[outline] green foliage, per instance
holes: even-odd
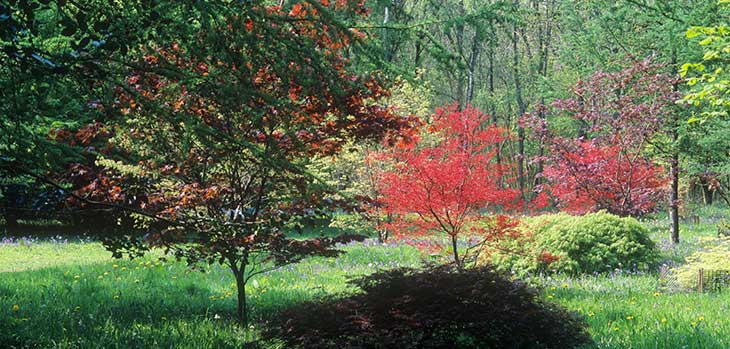
[[[699,113],[689,121],[701,121],[711,117],[720,116],[726,117],[730,108],[730,99],[726,93],[730,87],[730,77],[725,69],[730,59],[730,28],[726,23],[712,26],[693,26],[686,30],[686,38],[696,42],[703,50],[702,60],[683,64],[680,70],[680,74],[687,79],[687,84],[691,89],[685,96],[682,102],[701,108]],[[718,17],[727,14],[730,1],[720,0],[721,9],[717,12]]]
[[[730,256],[730,237],[725,236],[716,238],[702,238],[703,248],[693,253],[686,258],[686,263],[670,270],[671,275],[675,277],[681,286],[686,289],[697,289],[699,280],[698,274],[700,269],[708,271],[707,275],[703,279],[705,284],[709,285],[714,283],[712,271],[726,271],[730,270],[730,259],[727,257]]]
[[[647,270],[656,263],[657,255],[654,249],[654,244],[649,237],[649,231],[634,218],[623,218],[602,211],[581,216],[572,216],[564,213],[538,216],[524,219],[524,229],[533,234],[534,249],[545,251],[560,258],[548,266],[549,271],[572,274],[609,272],[618,269]],[[517,255],[496,254],[493,262],[504,268],[510,268],[520,273],[546,271],[544,266],[540,262]]]

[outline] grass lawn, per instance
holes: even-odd
[[[370,242],[345,246],[347,253],[337,258],[313,258],[258,277],[249,286],[249,300],[253,320],[252,331],[239,330],[233,319],[235,312],[235,286],[231,273],[220,266],[204,267],[202,271],[192,271],[180,262],[158,260],[158,255],[136,260],[113,260],[99,243],[86,240],[6,240],[0,242],[0,347],[83,348],[240,348],[243,342],[254,339],[266,315],[294,303],[320,296],[353,291],[345,284],[348,277],[367,274],[379,268],[420,265],[421,253],[407,245],[380,245]],[[614,275],[571,277],[537,277],[531,281],[541,287],[543,297],[584,315],[597,348],[730,348],[730,293],[712,294],[679,293],[669,294],[658,292],[656,275],[637,275],[618,272]],[[645,223],[653,227],[654,238],[668,262],[677,263],[688,253],[697,248],[697,238],[714,234],[713,225],[703,223],[682,232],[684,241],[677,249],[661,242],[668,234],[663,221]]]

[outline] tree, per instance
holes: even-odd
[[[578,134],[574,137],[561,136],[550,130],[545,119],[534,120],[535,130],[550,149],[544,174],[548,181],[544,188],[552,194],[558,205],[570,211],[583,213],[603,209],[620,216],[641,215],[653,211],[666,192],[666,184],[661,167],[653,164],[646,154],[647,148],[661,146],[663,125],[678,94],[672,88],[674,79],[659,72],[660,66],[651,63],[651,59],[645,59],[626,69],[614,73],[598,72],[585,81],[579,81],[573,89],[574,97],[553,102],[552,107],[558,113],[566,116],[578,125]]]
[[[311,255],[336,255],[335,244],[354,237],[293,240],[286,235],[287,229],[329,209],[332,203],[322,198],[333,189],[323,184],[305,169],[312,156],[336,154],[347,141],[387,139],[396,143],[415,119],[401,116],[379,102],[388,95],[387,80],[378,70],[381,56],[368,44],[366,35],[352,27],[369,12],[360,1],[319,1],[290,2],[278,7],[265,2],[219,3],[188,1],[141,4],[137,18],[118,18],[113,11],[100,17],[111,20],[110,28],[133,28],[141,20],[144,28],[120,42],[126,49],[92,56],[94,75],[84,77],[97,88],[98,98],[89,103],[110,116],[80,135],[99,142],[85,150],[84,158],[92,160],[74,164],[68,171],[38,172],[25,168],[26,173],[69,192],[77,205],[112,208],[123,212],[134,229],[144,232],[144,236],[119,236],[104,243],[117,255],[139,255],[156,246],[189,263],[220,263],[232,270],[238,290],[238,321],[247,323],[246,284],[254,276]],[[53,133],[59,143],[74,142],[77,135],[61,127]],[[358,66],[350,59],[350,55],[358,55]],[[63,184],[53,180],[67,174]],[[113,32],[108,40],[118,42]]]
[[[557,202],[558,207],[575,214],[583,214],[604,209],[611,213],[622,216],[640,216],[654,211],[657,203],[661,201],[666,191],[666,182],[662,167],[656,165],[647,159],[624,151],[618,146],[605,146],[589,141],[578,141],[573,147],[555,155],[553,161],[542,173],[549,182],[549,190]],[[553,151],[560,152],[555,145]]]
[[[698,121],[717,116],[727,117],[730,109],[730,100],[727,96],[727,91],[730,86],[730,80],[725,68],[730,58],[730,27],[724,24],[713,26],[693,26],[687,29],[686,35],[687,39],[699,39],[698,44],[703,47],[704,53],[701,62],[687,63],[682,65],[680,72],[683,77],[689,72],[694,72],[687,78],[687,84],[692,89],[683,97],[683,102],[699,108],[699,115],[693,117],[689,121]],[[723,0],[719,0],[721,7],[718,11],[727,13],[730,2]]]
[[[392,164],[392,169],[382,174],[380,185],[386,211],[394,214],[393,230],[399,235],[440,233],[449,236],[455,265],[463,269],[466,256],[460,256],[457,243],[462,236],[470,234],[480,236],[482,241],[502,239],[507,232],[512,232],[509,219],[503,216],[494,219],[492,229],[481,229],[476,223],[484,219],[487,214],[514,207],[519,204],[519,192],[501,185],[507,181],[508,165],[493,163],[496,147],[505,138],[505,131],[490,124],[490,120],[484,114],[470,107],[461,111],[455,105],[437,109],[433,117],[434,121],[424,139],[415,144],[395,148],[381,154],[383,160]]]

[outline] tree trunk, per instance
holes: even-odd
[[[678,192],[679,178],[679,161],[677,152],[673,151],[670,162],[671,191],[670,192],[670,209],[671,231],[671,241],[676,244],[679,243],[679,214],[678,210],[679,206]],[[675,129],[672,133],[672,138],[673,142],[676,142],[677,133]]]
[[[713,190],[711,189],[711,185],[709,180],[707,179],[706,175],[701,175],[700,178],[700,183],[703,200],[704,204],[707,205],[712,205],[713,203]]]
[[[551,34],[552,34],[552,21],[550,9],[554,6],[550,0],[545,5],[545,30],[543,31],[542,25],[539,25],[538,29],[539,58],[539,68],[540,74],[543,78],[543,81],[547,81]],[[535,185],[541,184],[544,166],[542,157],[545,155],[545,145],[541,139],[539,143],[537,167],[535,181]],[[539,108],[539,117],[541,121],[545,121],[545,112],[543,108]],[[543,94],[541,94],[540,101],[541,105],[545,106],[545,98]],[[537,8],[539,13],[539,4]]]
[[[466,96],[466,105],[470,105],[473,99],[475,79],[474,74],[475,76],[476,67],[480,51],[479,40],[476,34],[473,39],[471,50],[470,60],[468,70],[468,76]]]
[[[513,69],[515,89],[515,96],[518,109],[518,118],[524,114],[526,109],[522,96],[522,92],[519,69],[518,44],[518,25],[514,23],[512,39],[513,59]],[[518,179],[518,188],[526,209],[527,205],[527,199],[525,191],[525,170],[524,166],[525,156],[525,147],[524,143],[525,139],[525,132],[524,128],[518,120],[517,126],[518,136],[517,173]],[[517,11],[520,2],[516,0],[513,3],[513,10]]]
[[[672,121],[670,133],[672,142],[671,147],[670,172],[671,181],[670,204],[671,234],[671,241],[675,244],[679,244],[679,190],[679,152],[677,144],[678,140],[679,114],[678,110],[675,109],[671,119]],[[677,59],[676,46],[673,44],[671,61],[674,70],[677,72]],[[678,90],[677,82],[675,82],[672,87],[674,91]]]
[[[244,273],[245,275],[245,265],[242,264],[240,268],[236,266],[235,262],[229,262],[231,263],[230,267],[234,274],[236,280],[237,292],[237,305],[238,303],[237,315],[240,326],[245,329],[247,325],[247,316],[246,295]]]
[[[457,236],[452,234],[451,238],[454,260],[457,267],[460,271],[462,268],[462,262],[459,258],[459,256],[457,248]]]

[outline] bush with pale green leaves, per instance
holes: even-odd
[[[699,281],[698,275],[701,268],[706,272],[703,281],[706,285],[711,287],[716,281],[714,278],[719,276],[717,272],[725,272],[730,271],[730,241],[730,237],[724,237],[712,238],[702,238],[703,248],[693,253],[686,258],[686,263],[679,266],[671,270],[671,275],[675,277],[681,287],[687,289],[697,289]],[[730,280],[717,280],[717,281],[726,283]],[[727,279],[727,274],[723,276]]]
[[[542,261],[531,257],[507,253],[497,253],[492,255],[491,262],[504,269],[509,269],[518,274],[545,272],[554,272],[571,274],[611,272],[616,269],[629,270],[649,270],[657,264],[658,256],[648,230],[634,218],[618,216],[603,211],[580,216],[573,216],[563,213],[530,217],[523,220],[522,228],[533,236],[529,250],[547,253],[559,259],[547,265]]]

